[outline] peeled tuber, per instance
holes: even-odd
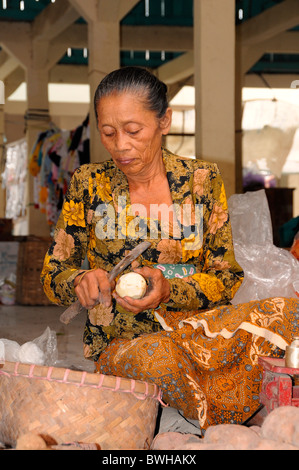
[[[146,294],[147,284],[143,276],[137,273],[131,272],[125,274],[121,276],[117,282],[115,290],[117,294],[121,297],[125,297],[126,296],[130,297],[134,299],[140,299]]]

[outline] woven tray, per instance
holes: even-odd
[[[59,443],[75,442],[96,443],[100,445],[102,450],[136,450],[149,449],[153,439],[161,393],[157,386],[143,382],[122,378],[60,368],[5,362],[0,368],[0,440],[7,445],[14,447],[19,436],[28,432],[49,435]]]

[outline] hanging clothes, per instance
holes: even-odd
[[[26,139],[21,139],[12,143],[6,144],[5,151],[5,164],[4,171],[2,174],[2,185],[6,190],[6,196],[5,217],[9,219],[16,219],[25,215],[26,207],[26,192],[27,170],[27,166],[28,162],[27,157],[27,144]]]
[[[90,142],[89,119],[88,115],[83,124],[72,130],[62,130],[53,125],[49,130],[40,133],[35,143],[31,152],[29,164],[29,170],[34,178],[34,206],[46,214],[48,225],[55,226],[61,211],[63,200],[69,185],[71,177],[77,168],[85,163],[89,163],[90,159],[89,140]]]

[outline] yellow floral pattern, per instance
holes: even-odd
[[[72,200],[69,202],[65,202],[62,212],[65,221],[67,225],[74,225],[82,227],[85,227],[84,208],[83,202],[79,202],[77,203]]]
[[[118,215],[118,223],[120,231],[122,236],[132,238],[130,239],[135,239],[138,235],[138,224],[134,223],[135,216],[131,214],[130,207],[128,204],[126,207],[121,210],[120,211]]]
[[[203,273],[199,273],[192,276],[191,277],[198,282],[201,289],[208,299],[215,303],[219,301],[225,288],[222,282],[217,278]]]
[[[110,178],[106,176],[104,172],[100,174],[96,174],[97,195],[99,195],[102,201],[108,202],[112,200],[111,190],[110,183]]]
[[[197,258],[203,253],[202,242],[201,238],[198,233],[194,234],[191,234],[186,240],[186,238],[182,240],[181,245],[182,243],[182,259],[183,263],[186,263],[189,259],[193,258]]]

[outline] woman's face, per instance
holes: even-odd
[[[162,136],[168,133],[171,123],[171,111],[169,107],[163,118],[158,119],[153,111],[147,109],[141,97],[132,93],[114,93],[100,99],[97,109],[98,115],[98,128],[100,132],[102,142],[104,146],[110,154],[117,167],[123,171],[127,176],[143,175],[145,176],[151,171],[161,158],[161,150]]]

